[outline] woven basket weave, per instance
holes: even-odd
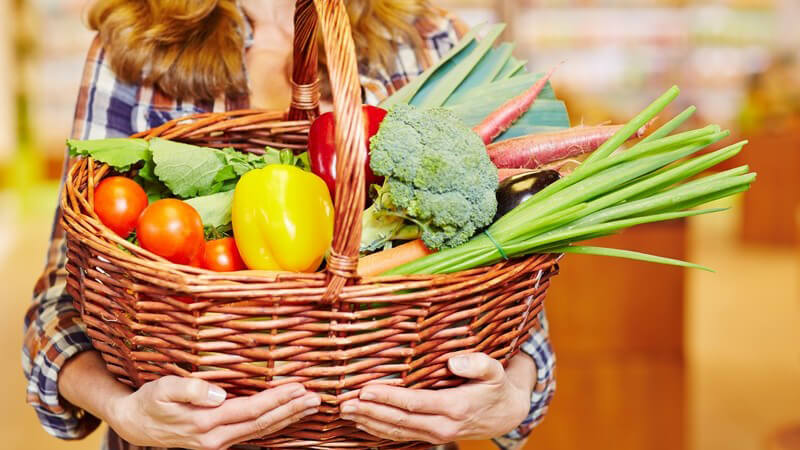
[[[93,209],[93,189],[111,170],[90,158],[78,159],[70,169],[61,201],[68,248],[68,290],[79,308],[95,348],[101,352],[109,370],[132,388],[166,375],[201,378],[216,383],[233,396],[248,395],[289,382],[300,382],[323,397],[320,412],[280,432],[251,443],[267,447],[324,448],[423,448],[426,444],[390,442],[364,433],[339,417],[339,403],[355,396],[365,383],[385,383],[399,386],[434,389],[456,386],[464,381],[450,374],[445,363],[452,355],[481,351],[506,363],[517,351],[536,322],[551,276],[558,271],[553,255],[537,255],[453,274],[359,278],[356,273],[362,211],[364,207],[364,145],[360,91],[354,47],[342,0],[299,0],[296,8],[292,106],[288,112],[247,110],[189,116],[137,135],[146,138],[158,137],[213,147],[232,146],[243,151],[262,151],[265,144],[300,149],[306,146],[309,121],[316,116],[318,99],[316,37],[318,27],[323,36],[336,116],[337,174],[334,240],[325,273],[255,272],[216,273],[171,263],[122,239],[100,223]]]

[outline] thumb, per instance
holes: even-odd
[[[448,365],[452,373],[461,377],[488,382],[498,382],[502,380],[505,375],[504,369],[500,362],[483,353],[472,353],[453,357],[448,360]]]
[[[221,404],[225,401],[227,394],[222,388],[203,380],[191,378],[183,378],[175,376],[167,376],[158,380],[157,397],[162,400],[167,401],[192,404],[198,406],[215,407]]]

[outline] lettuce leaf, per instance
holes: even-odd
[[[196,209],[202,220],[204,227],[218,228],[231,223],[231,214],[234,191],[229,189],[229,191],[221,192],[210,195],[192,198],[184,201]]]
[[[89,156],[101,162],[113,167],[120,172],[127,172],[133,165],[143,161],[148,161],[152,158],[149,149],[148,142],[142,139],[118,138],[108,138],[110,139],[90,140],[81,140],[67,139],[67,145],[70,156]]]

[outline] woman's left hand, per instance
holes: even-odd
[[[419,390],[375,384],[363,387],[358,398],[343,403],[341,409],[343,419],[354,421],[358,428],[373,435],[395,441],[423,441],[438,445],[461,439],[482,439],[496,437],[511,431],[521,423],[529,412],[531,391],[535,382],[536,367],[530,357],[521,353],[513,358],[505,371],[499,362],[482,353],[474,353],[453,357],[448,362],[449,368],[456,375],[473,380],[456,388],[437,390]]]

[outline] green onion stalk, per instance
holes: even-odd
[[[688,180],[739,153],[747,141],[743,141],[709,153],[696,155],[701,151],[727,137],[730,133],[715,125],[672,135],[695,111],[694,107],[688,108],[627,150],[620,147],[638,130],[652,119],[677,97],[680,89],[672,87],[628,123],[593,153],[575,170],[533,196],[499,219],[486,230],[463,245],[440,251],[390,270],[385,275],[449,273],[492,264],[509,258],[538,253],[573,253],[612,256],[710,270],[697,264],[625,250],[573,245],[578,242],[615,233],[632,226],[717,212],[723,209],[693,209],[709,202],[746,191],[757,177],[745,166]]]

